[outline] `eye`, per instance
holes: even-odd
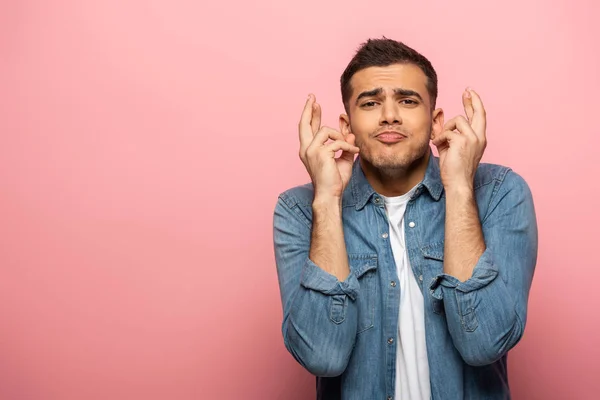
[[[418,104],[417,102],[411,99],[402,99],[401,102],[402,103],[406,105],[414,105]]]
[[[361,107],[366,108],[374,107],[377,103],[374,101],[369,101],[364,103],[363,103]]]

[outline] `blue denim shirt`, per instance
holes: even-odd
[[[425,326],[432,399],[510,399],[507,375],[507,353],[522,337],[526,322],[528,297],[537,257],[537,227],[532,195],[525,180],[508,168],[490,164],[481,164],[476,173],[474,189],[486,247],[475,268],[471,278],[463,282],[443,272],[444,248],[445,200],[437,158],[431,155],[424,180],[419,184],[405,211],[405,241],[411,267],[424,297]],[[284,315],[282,329],[285,346],[299,363],[317,377],[317,399],[385,400],[394,398],[400,289],[389,237],[389,227],[383,200],[368,183],[357,159],[353,168],[353,173],[342,199],[343,228],[351,273],[342,283],[309,260],[311,232],[313,189],[310,184],[287,190],[279,196],[274,215],[274,244],[278,276]]]

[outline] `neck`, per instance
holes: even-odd
[[[422,157],[416,160],[411,164],[405,167],[399,168],[378,169],[368,162],[361,158],[361,166],[367,180],[376,192],[387,197],[392,197],[404,195],[424,179],[427,168],[429,162],[430,152],[426,152]]]

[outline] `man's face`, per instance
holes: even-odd
[[[356,138],[356,144],[360,149],[360,157],[377,169],[383,172],[410,168],[428,152],[432,131],[440,132],[443,125],[443,112],[439,110],[431,111],[431,101],[427,89],[427,77],[420,68],[412,64],[394,64],[386,67],[369,67],[354,74],[351,80],[352,94],[348,106],[349,116],[343,114],[340,118],[340,129],[346,134],[352,132]]]

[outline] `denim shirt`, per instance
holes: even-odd
[[[486,247],[475,267],[471,278],[463,282],[443,272],[444,251],[445,197],[439,169],[439,160],[431,154],[425,176],[408,203],[405,213],[405,239],[410,265],[424,297],[424,317],[432,399],[509,399],[510,394],[507,376],[507,353],[522,337],[526,322],[528,297],[537,257],[537,224],[531,192],[524,179],[507,167],[481,163],[475,176],[474,191]],[[302,366],[317,377],[317,399],[390,400],[394,398],[400,289],[389,237],[389,226],[383,201],[368,182],[357,159],[354,164],[352,176],[342,198],[343,230],[351,273],[343,283],[313,263],[309,258],[311,236],[313,189],[311,184],[292,188],[279,195],[274,214],[274,249],[283,310],[282,334],[286,348]]]

